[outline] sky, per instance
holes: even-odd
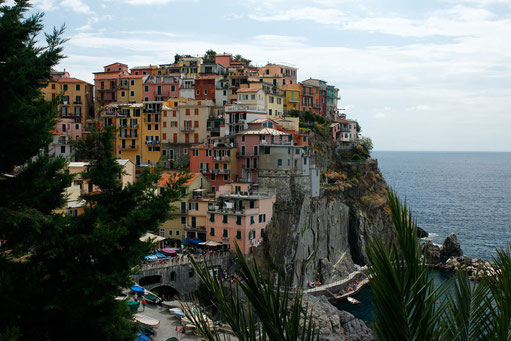
[[[339,107],[362,126],[362,134],[372,138],[375,150],[452,151],[511,151],[511,0],[430,0],[426,1],[394,0],[173,0],[33,0],[34,11],[43,11],[45,30],[66,23],[66,37],[70,39],[65,46],[66,59],[57,67],[70,72],[71,76],[92,82],[93,72],[102,70],[103,66],[118,61],[131,66],[170,63],[176,53],[202,55],[208,49],[242,55],[257,64],[284,63],[298,67],[298,80],[320,78],[341,89]]]

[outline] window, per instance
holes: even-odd
[[[169,230],[169,236],[172,236],[173,232],[172,230]]]
[[[76,90],[79,91],[80,89],[80,84],[77,84],[76,86]]]
[[[181,218],[181,223],[182,225],[186,225],[186,218],[187,217],[183,216]]]
[[[228,181],[229,180],[228,175],[224,175],[223,177],[224,181]]]
[[[307,136],[303,136],[303,142],[307,142]]]
[[[154,130],[159,130],[159,125],[157,124],[154,125]]]
[[[277,98],[277,104],[281,104],[282,103],[282,99],[281,98]]]
[[[243,135],[241,137],[241,142],[245,142],[246,141],[246,137],[247,136]]]
[[[269,98],[269,103],[274,103],[274,98],[275,97],[271,96]]]
[[[190,115],[190,110],[188,107],[186,110],[186,115]]]
[[[204,90],[204,95],[207,95],[207,89]]]
[[[260,234],[261,238],[264,237],[264,229],[261,229]]]
[[[184,155],[188,155],[188,148],[183,148],[183,153]]]
[[[241,225],[242,221],[241,216],[237,216],[236,219],[236,223],[237,225]]]
[[[227,215],[223,215],[223,220],[221,221],[225,224],[229,223],[228,222],[228,216]]]
[[[209,235],[210,233],[210,236],[215,236],[215,228],[211,228],[210,231]]]
[[[199,115],[199,110],[200,109],[196,108],[194,110],[194,115]]]
[[[215,222],[215,214],[211,213],[213,214],[210,214],[210,222]]]
[[[197,128],[199,127],[199,121],[194,121],[194,127]]]
[[[241,155],[245,155],[246,153],[246,146],[241,146]]]
[[[251,240],[255,238],[255,231],[253,230],[251,231],[249,231],[249,239]]]
[[[130,96],[133,97],[135,96],[135,91],[130,91]]]
[[[251,216],[250,219],[250,223],[251,225],[255,223],[255,220],[254,216]]]
[[[144,91],[147,92],[149,91],[149,86],[147,85],[144,86]]]
[[[253,149],[253,151],[254,155],[258,155],[258,146],[254,146]]]
[[[125,97],[125,91],[121,91],[121,97]]]
[[[180,231],[178,230],[174,231],[176,232],[176,236],[179,236],[180,235]]]
[[[63,87],[64,91],[68,90],[68,85],[66,84],[65,83]]]
[[[249,208],[253,209],[254,207],[255,209],[255,200],[250,200],[249,203]]]
[[[252,94],[251,96],[251,100],[255,100],[256,98],[255,94]]]
[[[148,123],[147,130],[152,130],[152,126],[153,125],[149,124]]]
[[[278,159],[277,161],[277,165],[280,166],[282,166],[282,159]]]
[[[66,150],[65,146],[61,146],[61,152],[63,155],[66,151]]]
[[[51,88],[51,89],[55,89],[56,88],[54,83],[53,85],[52,83]]]
[[[192,152],[192,156],[197,157],[195,156],[199,156],[199,150],[195,149],[193,149]]]
[[[175,85],[172,85],[171,87],[171,91],[175,91]]]
[[[200,91],[198,88],[196,91],[196,95],[200,95]]]
[[[224,238],[228,238],[228,231],[229,230],[225,229],[223,231],[223,236]]]
[[[135,85],[135,81],[133,80],[131,80],[131,84],[130,82],[131,86],[133,86]]]
[[[236,239],[241,240],[242,238],[242,232],[239,230],[237,230],[236,237]]]

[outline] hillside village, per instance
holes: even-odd
[[[266,226],[272,218],[273,205],[278,194],[271,187],[272,179],[284,176],[298,176],[312,197],[319,195],[320,169],[316,168],[311,140],[314,135],[314,119],[320,117],[328,128],[328,137],[339,149],[350,149],[358,144],[358,124],[339,111],[339,89],[325,81],[312,78],[298,82],[296,67],[278,64],[253,67],[248,60],[227,54],[207,53],[204,57],[176,56],[175,63],[170,64],[129,67],[119,62],[104,66],[103,70],[94,73],[94,85],[75,78],[67,72],[54,71],[42,90],[46,99],[63,98],[58,107],[60,116],[49,151],[53,157],[62,156],[69,160],[69,171],[76,175],[72,186],[67,189],[68,201],[62,212],[71,215],[79,215],[83,210],[80,195],[100,190],[79,175],[88,164],[74,159],[72,139],[81,139],[92,127],[116,127],[114,151],[125,172],[122,178],[124,184],[135,182],[140,170],[161,165],[165,170],[157,186],[162,187],[183,171],[190,173],[184,197],[174,205],[173,219],[167,221],[155,232],[165,239],[163,243],[170,246],[208,241],[233,247],[237,242],[244,253],[252,253],[262,242]]]

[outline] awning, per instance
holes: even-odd
[[[145,235],[139,238],[140,241],[145,242],[149,241],[152,242],[159,242],[163,240],[165,240],[165,238],[151,233],[146,233]]]
[[[200,245],[207,246],[218,246],[223,245],[223,244],[213,241],[209,240],[211,241],[205,241],[207,242],[200,243]]]
[[[186,240],[182,243],[185,245],[189,244],[187,243],[198,245],[203,242],[203,240],[195,238],[193,239],[184,239]]]

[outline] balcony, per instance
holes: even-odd
[[[130,139],[138,138],[138,134],[122,134],[122,133],[118,135],[119,138],[123,138]]]
[[[184,126],[186,127],[181,127],[181,129],[180,130],[184,132],[190,132],[194,131],[194,127],[190,126]]]
[[[119,90],[128,90],[129,88],[128,84],[120,84],[116,86],[116,89]]]
[[[70,105],[69,101],[67,100],[63,100],[61,104],[61,105],[66,106]]]
[[[116,90],[115,86],[114,88],[110,88],[100,87],[101,88],[96,88],[97,91],[116,91]]]
[[[212,158],[216,161],[230,161],[231,159],[231,157],[229,156],[216,156]]]
[[[205,174],[209,174],[212,173],[212,170],[208,168],[200,168],[199,171],[199,173]]]
[[[214,170],[215,174],[229,174],[231,173],[231,169],[216,169]]]
[[[76,105],[82,105],[83,104],[82,101],[74,101],[73,104]]]
[[[291,146],[293,145],[293,141],[279,141],[281,140],[273,141],[268,141],[262,140],[261,142],[260,140],[260,145],[266,146],[273,145],[284,145]]]
[[[119,146],[119,149],[124,150],[136,150],[138,149],[138,145],[126,145],[124,146]]]
[[[160,141],[158,140],[146,140],[145,143],[147,145],[159,145],[160,143]]]
[[[157,92],[159,91],[153,91],[153,95],[156,96],[160,97],[161,96],[166,97],[170,97],[170,91],[163,91]]]

